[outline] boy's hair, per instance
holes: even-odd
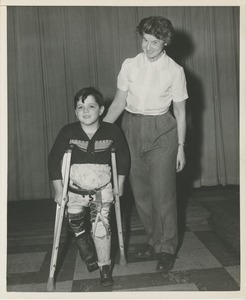
[[[155,36],[158,40],[163,40],[166,45],[170,45],[171,42],[174,34],[174,29],[172,24],[171,21],[161,16],[150,16],[152,17],[143,18],[140,22],[136,29],[137,32],[142,38],[144,33]]]
[[[99,107],[103,106],[103,100],[104,102],[103,96],[98,90],[93,87],[85,87],[77,92],[74,98],[74,104],[75,110],[77,107],[77,102],[81,100],[83,104],[85,100],[89,95],[94,96],[95,100],[99,106]]]

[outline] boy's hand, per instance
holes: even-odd
[[[62,193],[63,195],[62,191],[57,191],[55,192],[54,201],[59,205],[61,205],[62,201]]]
[[[63,188],[62,180],[59,179],[57,180],[52,181],[55,193],[54,197],[54,201],[59,205],[61,205],[63,198],[62,200]]]

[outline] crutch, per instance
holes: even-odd
[[[119,242],[120,254],[120,260],[119,264],[122,265],[126,265],[126,260],[124,246],[122,228],[121,216],[120,201],[119,194],[118,177],[116,159],[116,148],[111,148],[111,157],[112,167],[113,181],[115,196],[115,209],[117,226],[118,238]]]
[[[57,204],[56,209],[55,225],[54,230],[54,236],[52,252],[49,276],[47,284],[47,291],[54,291],[55,289],[54,274],[55,274],[59,245],[61,232],[64,213],[67,200],[67,191],[69,179],[69,175],[71,159],[72,149],[73,151],[74,145],[70,144],[64,155],[62,163],[63,188],[62,197],[62,201],[61,205]]]

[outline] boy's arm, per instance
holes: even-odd
[[[66,129],[62,128],[58,134],[56,138],[49,154],[48,161],[48,165],[49,175],[52,181],[60,179],[62,179],[61,167],[62,159],[67,147],[69,144],[69,138],[68,136],[71,132]]]

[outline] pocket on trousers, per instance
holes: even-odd
[[[176,127],[177,127],[176,119],[172,116],[170,112],[168,112],[165,114],[157,117],[155,121],[155,128],[158,136],[159,136],[163,135],[172,130]]]
[[[160,118],[156,118],[156,125],[155,123],[156,128],[156,132],[155,145],[158,146],[168,148],[173,144],[177,143],[177,124],[175,118],[168,111],[167,115],[160,116]]]

